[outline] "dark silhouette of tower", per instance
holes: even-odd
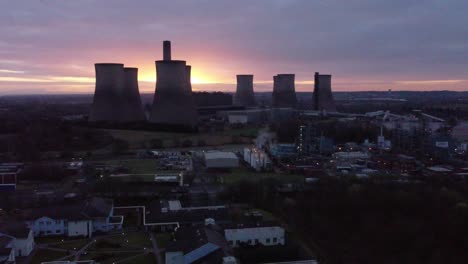
[[[122,116],[123,121],[126,122],[144,121],[146,120],[143,108],[139,91],[138,80],[138,68],[129,68],[125,67],[124,70],[124,83],[125,87],[124,92],[124,96],[122,100],[122,107],[123,111]]]
[[[292,108],[296,107],[297,103],[295,88],[295,74],[279,74],[273,77],[274,82],[273,87],[272,101],[273,107],[292,107]]]
[[[124,68],[124,64],[112,63],[95,63],[96,81],[95,92],[89,118],[90,122],[136,122],[145,120],[142,108],[140,96],[138,89],[137,72],[137,68]]]
[[[171,46],[170,41],[164,41],[163,45],[164,49],[164,60],[156,61],[156,66],[157,78],[152,110],[149,121],[152,123],[164,125],[172,125],[194,127],[197,122],[197,113],[195,105],[192,98],[192,94],[190,78],[191,67],[186,65],[186,61],[171,60]]]
[[[320,111],[324,110],[329,111],[336,111],[336,106],[333,97],[331,87],[331,75],[322,75],[317,72],[316,71],[314,81],[314,109]]]
[[[255,105],[255,100],[253,86],[253,75],[237,75],[237,82],[236,93],[234,97],[234,103],[235,105],[244,106],[251,106]]]

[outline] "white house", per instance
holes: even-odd
[[[237,247],[242,244],[251,245],[258,245],[260,244],[266,246],[285,245],[285,232],[284,228],[277,226],[261,227],[263,226],[251,227],[244,227],[240,226],[238,227],[230,228],[226,228],[224,231],[225,238],[228,242],[231,247]]]
[[[34,236],[51,236],[55,235],[76,236],[92,237],[93,232],[108,232],[114,230],[121,230],[124,216],[113,216],[114,209],[112,200],[100,198],[92,198],[81,203],[29,209],[23,211],[21,217],[28,227],[32,229]]]

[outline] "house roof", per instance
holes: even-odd
[[[30,232],[30,228],[29,228],[23,223],[16,221],[13,219],[6,219],[6,221],[4,221],[0,222],[0,233],[6,234],[6,235],[21,239],[28,238]]]
[[[83,220],[100,217],[108,217],[110,214],[113,207],[113,203],[111,199],[97,198],[93,198],[80,203],[64,204],[56,206],[50,206],[37,208],[33,208],[22,210],[19,218],[23,220],[34,220],[43,217],[48,217],[54,219],[64,219]]]
[[[228,211],[226,208],[208,209],[177,210],[173,211],[169,210],[166,212],[162,212],[162,205],[160,201],[154,201],[146,206],[146,224],[165,223],[173,222],[184,223],[204,222],[204,220],[208,218],[212,218],[216,221],[225,221],[229,219],[228,215]]]

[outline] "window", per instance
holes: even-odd
[[[267,244],[271,243],[270,242],[270,238],[267,238],[266,241]]]
[[[230,246],[234,245],[234,241],[230,240],[229,243],[229,245],[232,245]]]
[[[252,240],[250,238],[248,241],[247,239],[247,244],[251,244],[252,242]]]
[[[45,223],[43,221],[39,221],[39,225],[43,225]]]
[[[273,239],[273,243],[277,243],[277,238],[275,236]]]
[[[259,240],[257,239],[253,240],[255,241],[255,244],[259,244]]]
[[[57,229],[56,232],[56,233],[60,233],[62,231]]]

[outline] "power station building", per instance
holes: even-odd
[[[295,74],[279,74],[273,77],[273,81],[274,79],[272,98],[272,106],[276,108],[280,107],[282,108],[286,107],[286,108],[290,107],[292,108],[296,107],[297,103],[295,88]]]
[[[255,101],[253,85],[253,75],[237,75],[237,82],[236,93],[234,97],[234,104],[240,106],[253,106],[255,105]]]
[[[327,111],[336,112],[336,107],[332,93],[331,86],[331,75],[323,75],[316,72],[314,80],[314,91],[313,95],[314,99],[314,110],[323,111],[323,110]]]
[[[138,85],[138,68],[124,68],[124,64],[114,63],[95,63],[96,82],[95,91],[90,113],[89,121],[94,122],[117,122],[121,123],[146,121],[141,101]]]
[[[174,60],[171,59],[171,45],[170,41],[163,41],[163,60],[155,61],[157,77],[152,109],[149,122],[162,125],[171,125],[193,127],[197,124],[197,111],[192,96],[192,90],[190,78],[191,71],[191,67],[186,65],[186,61]]]

